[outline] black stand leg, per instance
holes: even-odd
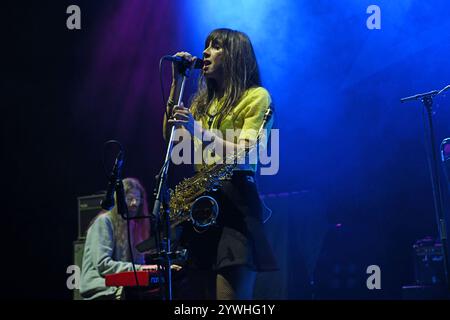
[[[443,252],[443,259],[445,278],[448,291],[450,294],[450,284],[449,275],[450,273],[448,261],[448,249],[446,229],[446,225],[443,207],[443,200],[441,185],[439,177],[438,164],[438,158],[436,152],[436,147],[433,123],[432,119],[433,107],[433,100],[432,96],[427,96],[421,99],[426,109],[428,117],[429,134],[430,142],[431,158],[429,162],[433,194],[435,212],[437,225]]]

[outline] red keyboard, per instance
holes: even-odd
[[[136,278],[134,272],[130,271],[131,272],[123,272],[115,274],[110,274],[105,276],[105,282],[106,286],[118,286],[133,287],[137,286],[136,282]],[[159,282],[159,277],[157,271],[150,270],[148,271],[136,271],[139,286],[154,287],[158,286]]]

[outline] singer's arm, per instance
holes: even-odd
[[[177,119],[170,119],[167,123],[174,125],[178,124],[186,128],[193,138],[196,132],[201,133],[197,136],[204,138],[202,140],[208,142],[214,140],[216,149],[222,149],[224,155],[230,156],[234,152],[241,149],[244,146],[253,146],[257,141],[257,137],[260,127],[263,123],[264,115],[271,104],[271,98],[266,90],[261,88],[255,90],[250,94],[244,97],[240,103],[240,111],[237,116],[243,117],[243,126],[234,132],[239,135],[236,137],[237,143],[223,139],[223,137],[217,136],[213,131],[203,128],[200,121],[196,121],[189,109],[182,106],[175,106],[173,112]],[[266,125],[266,129],[270,130],[273,121],[270,121],[269,125]],[[259,147],[265,147],[265,140]]]
[[[172,113],[173,107],[177,104],[181,89],[182,81],[182,75],[180,71],[179,65],[173,62],[172,67],[172,81],[169,98],[167,102],[166,111],[164,115],[163,126],[163,136],[166,142],[170,133],[170,126],[167,125],[167,116],[171,117]],[[186,52],[177,52],[174,56],[182,57],[187,60],[192,62],[196,57],[194,57],[190,54]]]
[[[172,114],[173,108],[176,103],[175,100],[178,95],[179,92],[181,87],[181,80],[177,76],[172,82],[169,98],[167,102],[166,108],[166,112],[164,113],[163,126],[163,136],[166,141],[169,137],[170,133],[170,126],[168,126],[168,116],[170,117]]]

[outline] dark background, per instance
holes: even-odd
[[[346,38],[343,26],[334,30],[341,37],[317,41],[313,47],[321,54],[311,59],[328,58],[330,62],[305,68],[303,77],[295,77],[296,85],[274,90],[279,116],[276,123],[281,133],[281,166],[277,177],[260,177],[260,190],[275,213],[266,227],[283,269],[275,274],[261,276],[255,295],[264,298],[299,299],[321,298],[378,299],[400,299],[402,286],[414,282],[412,244],[427,235],[437,236],[426,157],[421,104],[399,105],[398,98],[448,85],[450,72],[448,60],[450,45],[444,22],[447,3],[436,0],[434,11],[424,10],[419,1],[409,7],[414,22],[434,26],[441,39],[415,49],[396,61],[354,78],[336,94],[325,95],[309,82],[330,81],[325,76],[352,70],[341,70],[342,61],[358,60],[352,54],[357,46],[350,35]],[[66,267],[72,264],[72,243],[77,237],[77,196],[92,194],[106,187],[106,180],[101,162],[103,142],[113,138],[123,142],[127,152],[125,176],[135,176],[143,181],[151,199],[155,176],[162,162],[164,146],[161,134],[162,104],[157,67],[160,56],[183,49],[183,35],[173,22],[176,2],[162,1],[149,12],[149,30],[145,37],[126,44],[133,54],[139,50],[131,46],[146,41],[143,56],[108,61],[108,54],[99,50],[97,44],[108,39],[113,42],[121,29],[107,28],[123,6],[117,1],[34,1],[4,5],[2,96],[2,138],[6,193],[2,212],[4,219],[2,271],[3,295],[12,298],[69,299],[72,294],[66,287]],[[437,143],[450,135],[450,107],[448,97],[440,99],[434,117]],[[365,287],[365,268],[372,264],[380,265],[382,272],[382,291],[370,292]],[[72,32],[66,28],[66,7],[77,3],[82,9],[82,30]],[[292,106],[285,101],[302,101],[306,107],[292,117]],[[141,76],[125,71],[142,64],[146,60]],[[320,18],[325,13],[312,4],[307,10]],[[405,25],[402,36],[412,39],[417,35]],[[303,113],[306,117],[296,125],[291,124]],[[328,113],[325,105],[340,107]],[[447,209],[449,200],[448,191],[444,189]],[[174,172],[175,179],[181,175],[182,169]],[[383,48],[384,54],[389,57],[389,48]],[[166,65],[165,80],[170,75]],[[193,79],[187,92],[192,91]],[[309,286],[313,278],[316,286]],[[287,84],[293,79],[282,79]]]

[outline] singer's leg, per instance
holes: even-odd
[[[181,283],[177,285],[177,294],[175,298],[185,300],[215,300],[215,281],[216,275],[214,271],[210,270],[189,269],[186,276]]]
[[[216,290],[217,300],[251,300],[253,297],[253,291],[254,285],[256,278],[256,273],[246,266],[234,266],[221,269],[217,274],[216,283]]]

